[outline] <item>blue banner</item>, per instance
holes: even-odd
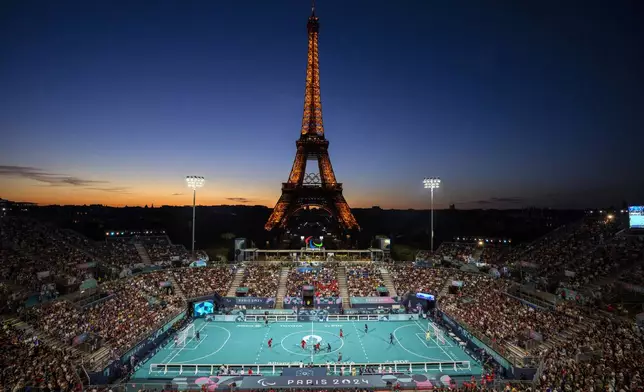
[[[257,307],[265,309],[271,309],[275,307],[275,298],[271,297],[267,298],[257,297],[225,297],[223,300],[225,307],[234,307],[235,305],[242,306],[250,306]]]

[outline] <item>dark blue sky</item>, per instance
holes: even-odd
[[[318,0],[322,97],[326,134],[336,175],[345,185],[345,196],[351,206],[426,207],[429,201],[420,181],[426,176],[440,176],[444,182],[435,199],[440,207],[453,202],[462,208],[516,207],[526,205],[582,207],[603,203],[644,203],[641,169],[644,165],[644,4],[639,1],[396,1]],[[44,203],[185,204],[192,202],[182,180],[186,174],[205,175],[208,181],[199,198],[203,204],[240,203],[274,205],[291,168],[302,115],[306,53],[306,21],[311,9],[309,1],[40,1],[10,0],[0,5],[0,197]]]

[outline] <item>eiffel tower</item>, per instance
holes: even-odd
[[[307,23],[308,37],[308,54],[303,118],[300,136],[296,143],[297,150],[293,165],[287,182],[282,184],[282,194],[265,226],[265,230],[282,229],[286,228],[289,220],[296,212],[309,207],[317,207],[325,210],[336,219],[343,231],[357,230],[359,226],[348,205],[342,193],[342,184],[337,182],[330,160],[328,150],[329,142],[325,137],[322,116],[319,75],[318,46],[319,19],[315,14],[315,4],[313,0],[312,11]],[[306,170],[308,161],[317,161],[319,174],[307,174]]]

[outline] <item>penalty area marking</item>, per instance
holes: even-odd
[[[436,336],[436,342],[435,342],[439,349],[448,356],[449,359],[455,361],[455,360],[442,346],[438,341],[438,339]],[[423,327],[418,322],[416,320],[414,325],[418,326],[422,331],[424,331]],[[443,335],[443,340],[447,343],[448,341]],[[444,331],[441,331],[441,333],[444,333]]]
[[[197,341],[197,344],[193,347],[189,347],[187,346],[183,347],[183,350],[186,351],[193,351],[197,349],[203,342],[208,336],[207,334],[200,334],[200,340],[199,338],[198,342],[196,338],[191,338],[191,342]]]
[[[395,339],[399,346],[409,353],[418,357],[426,359],[432,361],[437,361],[439,362],[444,360],[442,359],[434,358],[425,356],[420,354],[418,354],[408,349],[402,344],[400,340],[397,336],[397,333],[400,329],[410,327],[417,327],[416,324],[407,324],[409,325],[404,325],[397,328],[393,331],[393,334]],[[449,357],[448,355],[449,360],[453,360]]]
[[[171,352],[162,362],[162,363],[166,361],[166,359],[168,363],[170,362],[185,349],[186,344],[193,340],[195,338],[193,337],[192,337],[186,341],[184,341],[184,345],[180,347],[178,351],[173,355],[172,354],[172,350]],[[205,324],[197,331],[198,332],[199,332],[205,328]],[[171,354],[172,356],[168,361],[168,358]],[[194,325],[194,322],[192,322],[191,325]],[[187,327],[183,329],[184,331]],[[177,348],[175,345],[175,349]]]
[[[231,332],[227,329],[226,328],[215,325],[203,324],[206,326],[217,328],[224,330],[228,335],[227,337],[220,347],[216,350],[211,353],[201,357],[195,358],[185,361],[179,361],[175,362],[176,364],[195,363],[199,360],[207,358],[216,354],[224,348],[231,337]],[[170,361],[166,362],[169,363]]]
[[[425,347],[430,348],[435,348],[435,346],[430,346],[426,343],[428,342],[425,337],[421,334],[419,333],[414,334],[416,335]],[[430,340],[429,342],[433,343],[434,342]]]

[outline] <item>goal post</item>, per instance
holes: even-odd
[[[431,328],[435,337],[436,341],[441,343],[442,344],[446,344],[443,330],[438,327],[437,325],[431,322],[428,322],[428,329],[427,327],[428,332]]]
[[[195,338],[195,329],[194,324],[191,324],[185,328],[178,333],[178,345],[182,345],[181,346],[185,345],[186,341],[191,338]]]

